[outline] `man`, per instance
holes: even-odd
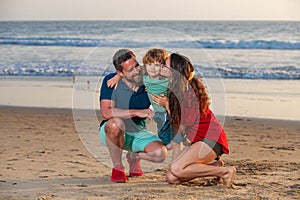
[[[140,166],[140,159],[144,159],[153,162],[163,162],[167,156],[167,152],[166,148],[160,139],[155,135],[146,129],[146,118],[152,119],[155,113],[149,108],[150,104],[146,90],[142,82],[141,69],[133,52],[127,49],[121,49],[114,54],[113,59],[113,63],[121,79],[116,90],[108,87],[107,81],[115,75],[115,73],[107,75],[104,79],[102,83],[100,95],[100,107],[104,121],[101,122],[100,129],[100,139],[102,143],[108,147],[112,160],[113,165],[111,181],[116,182],[127,182],[127,179],[121,157],[123,149],[128,151],[126,157],[130,167],[130,176],[142,176],[143,172]]]

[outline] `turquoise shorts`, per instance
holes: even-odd
[[[147,130],[143,130],[139,132],[129,133],[125,132],[124,135],[124,149],[128,151],[135,152],[143,152],[146,146],[152,142],[157,141],[158,141],[162,142],[158,137],[149,131]],[[105,127],[106,123],[106,121],[100,128],[99,134],[100,138],[100,140],[106,147],[106,135],[104,127]]]

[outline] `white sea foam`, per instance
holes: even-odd
[[[160,47],[177,51],[190,58],[197,67],[198,75],[213,78],[218,77],[234,79],[284,79],[297,80],[300,76],[300,33],[300,22],[258,22],[192,21],[177,22],[167,21],[85,21],[78,22],[65,21],[58,22],[0,22],[0,76],[93,76],[104,75],[112,55],[115,50],[120,48],[143,49],[155,47]],[[198,59],[206,49],[214,65]],[[89,55],[96,47],[98,52],[93,58]]]

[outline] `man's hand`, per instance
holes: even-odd
[[[141,118],[149,118],[150,120],[154,120],[153,119],[155,112],[153,110],[149,109],[145,109],[141,110],[138,110],[137,112],[137,116]]]

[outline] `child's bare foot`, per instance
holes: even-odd
[[[232,166],[226,168],[228,169],[228,170],[226,174],[225,175],[221,177],[223,184],[224,185],[229,187],[230,186],[231,186],[235,176],[236,172],[236,168]]]

